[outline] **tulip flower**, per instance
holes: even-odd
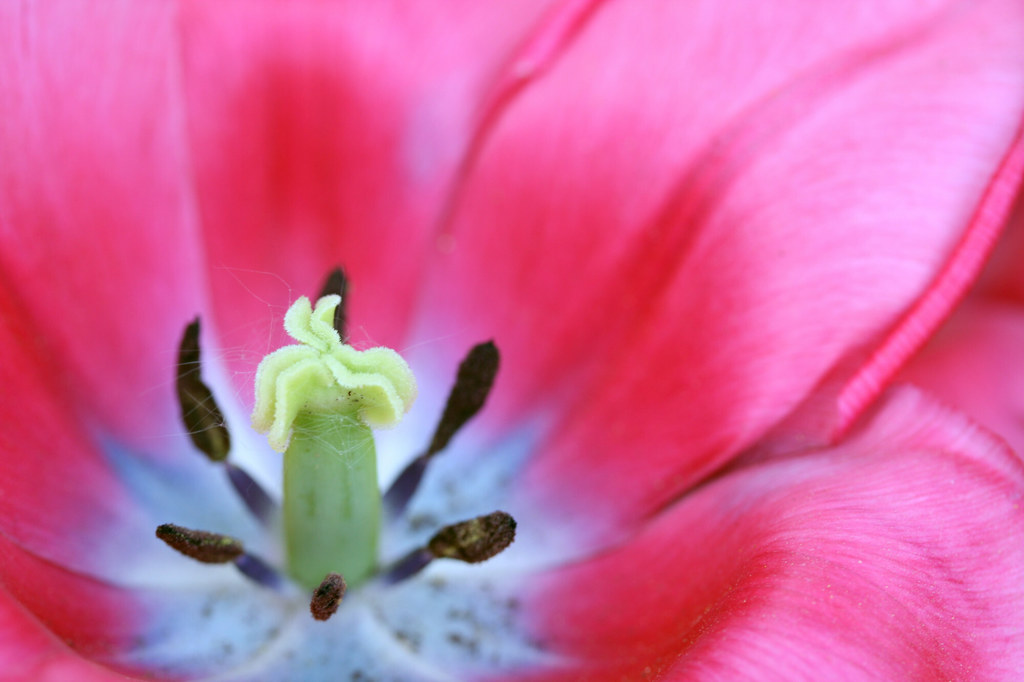
[[[0,678],[16,680],[207,679],[232,680],[1015,679],[1024,662],[1024,438],[1021,426],[1020,244],[1005,229],[1024,176],[1024,6],[1019,2],[540,2],[115,2],[4,3],[0,13]],[[267,355],[305,339],[311,350],[286,351],[289,363],[389,347],[414,374],[419,396],[403,421],[358,446],[376,452],[378,489],[368,468],[345,483],[354,495],[388,489],[429,445],[470,348],[500,357],[489,394],[429,461],[408,500],[381,515],[350,567],[313,577],[349,553],[326,541],[322,565],[286,541],[299,536],[274,511],[254,513],[259,489],[283,507],[281,453],[295,429],[250,426],[258,367]],[[498,529],[507,550],[467,565],[460,539]],[[345,287],[312,304],[337,266],[348,275]],[[300,297],[311,298],[305,327],[284,320]],[[344,334],[331,337],[328,305],[343,305]],[[219,458],[206,458],[191,436],[207,430]],[[314,423],[298,440],[334,443]],[[224,563],[202,563],[173,550],[167,543]],[[413,386],[395,370],[395,395]]]

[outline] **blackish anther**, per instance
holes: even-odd
[[[318,298],[329,295],[337,295],[341,297],[341,302],[335,310],[333,321],[333,325],[344,344],[347,340],[347,320],[348,280],[342,268],[336,267],[329,273],[321,290]]]
[[[184,424],[195,446],[213,461],[222,461],[227,458],[230,448],[230,437],[222,414],[209,388],[202,381],[200,368],[199,319],[197,318],[186,327],[179,348],[176,386]]]
[[[326,621],[337,611],[347,588],[344,578],[339,573],[329,573],[313,593],[310,605],[310,611],[314,618],[321,621]]]
[[[244,553],[244,547],[240,541],[229,536],[203,531],[194,530],[171,524],[162,524],[156,530],[156,536],[178,552],[203,563],[218,564],[234,561]]]
[[[493,385],[499,365],[499,352],[493,341],[487,341],[473,347],[459,366],[455,383],[450,393],[441,419],[437,426],[429,447],[424,456],[429,457],[444,449],[457,431],[482,408]]]
[[[497,511],[490,514],[447,526],[434,535],[426,546],[434,557],[454,559],[469,563],[477,563],[485,561],[495,556],[505,549],[513,542],[515,535],[516,523],[512,516],[502,511]]]
[[[417,489],[425,473],[428,463],[435,455],[446,447],[456,432],[482,408],[493,385],[499,365],[500,355],[492,340],[474,346],[460,365],[444,410],[427,450],[409,463],[392,484],[384,496],[384,502],[393,519],[402,513]]]

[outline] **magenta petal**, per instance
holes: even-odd
[[[420,339],[468,342],[493,336],[516,372],[504,376],[495,403],[513,408],[560,405],[556,440],[548,444],[524,487],[543,488],[561,510],[636,520],[761,438],[836,369],[847,381],[864,357],[927,291],[971,229],[973,217],[1017,134],[1024,106],[1024,8],[1016,1],[923,10],[920,4],[889,2],[863,13],[852,5],[810,11],[805,3],[773,4],[769,14],[751,14],[750,6],[685,2],[658,6],[610,3],[594,13],[541,79],[521,93],[494,123],[459,198],[443,245],[450,250],[424,300],[456,302],[426,320]],[[986,222],[989,242],[999,225]]]
[[[0,9],[0,150],[0,288],[19,306],[4,313],[22,320],[69,396],[82,410],[142,450],[161,450],[161,438],[179,423],[175,407],[166,397],[179,336],[187,319],[199,311],[194,273],[198,266],[180,107],[175,84],[176,41],[174,3],[4,3]]]
[[[39,621],[5,591],[0,590],[0,631],[3,635],[0,639],[0,668],[3,672],[3,679],[9,682],[65,682],[72,679],[78,682],[111,682],[128,679],[123,676],[85,660],[76,654],[56,636],[41,625]]]
[[[1024,473],[1019,462],[996,438],[912,389],[892,394],[867,426],[833,449],[737,471],[690,493],[623,546],[547,575],[529,597],[530,609],[537,608],[536,636],[576,661],[569,669],[548,679],[636,680],[670,671],[667,679],[906,679],[1003,679],[1024,667],[1024,591],[1024,512],[1021,495]]]
[[[1022,191],[1008,226],[976,289],[979,294],[989,298],[1013,301],[1020,305],[1024,305],[1024,270],[1021,266],[1021,260],[1024,255],[1024,191]]]
[[[920,386],[961,410],[1005,439],[1018,454],[1024,456],[1024,309],[1021,305],[971,298],[957,311],[946,326],[905,369],[899,378]]]
[[[134,509],[123,486],[77,416],[78,407],[66,392],[66,378],[49,366],[50,352],[39,345],[35,330],[25,324],[24,316],[9,303],[7,292],[0,292],[0,347],[4,360],[0,365],[0,413],[8,416],[0,433],[0,450],[3,454],[3,474],[0,478],[0,535],[49,560],[73,566],[88,573],[101,574],[109,567],[107,551],[118,548],[108,538],[135,525]]]
[[[442,203],[496,70],[546,8],[543,1],[518,2],[500,12],[478,2],[409,2],[396,6],[371,0],[351,3],[296,2],[290,3],[186,2],[182,14],[183,76],[188,97],[188,127],[216,321],[243,399],[249,400],[252,369],[261,356],[281,343],[280,316],[297,295],[315,295],[330,268],[344,265],[352,282],[353,343],[401,346]]]
[[[860,365],[856,372],[839,390],[836,401],[831,437],[836,437],[849,428],[899,370],[942,324],[978,277],[1010,216],[1015,200],[1024,184],[1024,126],[1018,132],[1016,140],[988,185],[962,238],[946,264],[937,274],[927,290],[865,361],[859,363],[855,355],[854,364]],[[843,371],[834,371],[829,383],[842,376]],[[793,421],[799,425],[802,415],[798,414]],[[831,391],[827,388],[822,392],[828,395]]]
[[[146,624],[134,591],[118,588],[82,575],[35,556],[14,545],[5,535],[0,535],[0,582],[4,587],[3,600],[15,599],[47,630],[90,661],[116,664],[125,652],[131,652]],[[28,614],[10,618],[8,625],[24,627]],[[27,649],[23,660],[31,661],[32,649]],[[4,636],[10,636],[12,632],[3,629]]]

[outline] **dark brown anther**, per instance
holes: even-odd
[[[418,487],[430,460],[439,452],[445,448],[458,430],[482,408],[493,385],[499,365],[500,355],[493,341],[487,341],[473,347],[459,366],[455,382],[448,398],[444,411],[426,451],[411,461],[389,488],[384,497],[384,504],[393,519],[402,513]]]
[[[442,416],[435,430],[430,446],[424,455],[429,457],[444,449],[457,431],[482,408],[493,385],[498,369],[500,357],[498,350],[493,341],[487,341],[473,347],[459,366],[455,383],[450,393]]]
[[[485,561],[497,555],[509,546],[515,538],[516,523],[512,516],[502,511],[497,511],[490,514],[444,527],[432,537],[426,547],[434,557],[454,559],[468,563],[477,563]]]
[[[347,325],[347,316],[346,312],[348,293],[348,280],[342,268],[336,266],[328,275],[318,297],[335,294],[341,296],[341,302],[335,310],[333,324],[343,343],[347,341],[346,329]]]
[[[310,605],[310,612],[316,620],[326,621],[337,611],[347,588],[344,578],[339,573],[329,573],[313,593]]]
[[[194,445],[212,461],[222,461],[227,458],[230,448],[230,437],[222,414],[210,390],[201,379],[199,335],[200,327],[199,319],[197,318],[186,327],[179,348],[176,387],[184,423]]]
[[[194,530],[171,524],[162,524],[156,530],[156,536],[178,552],[203,563],[218,564],[232,562],[245,552],[242,543],[238,540],[229,536],[203,531]]]

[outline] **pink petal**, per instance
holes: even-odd
[[[170,393],[178,339],[188,318],[200,311],[194,275],[197,268],[195,225],[191,218],[182,116],[175,91],[175,6],[171,3],[4,3],[0,9],[0,150],[0,286],[18,307],[7,312],[25,322],[29,336],[50,362],[49,370],[84,414],[104,424],[141,451],[161,450],[164,436],[180,422]]]
[[[926,292],[907,313],[895,328],[842,388],[837,398],[837,417],[833,438],[850,427],[906,361],[914,354],[939,327],[977,278],[1011,213],[1012,207],[1024,179],[1024,128],[1022,128],[979,203],[969,226],[949,261],[937,275]]]
[[[604,680],[633,679],[1011,679],[1024,665],[1024,632],[1019,615],[1024,607],[1024,511],[1021,507],[1024,476],[1020,463],[996,438],[915,391],[906,389],[891,395],[866,427],[835,448],[739,471],[697,488],[619,548],[553,572],[535,585],[523,610],[538,609],[533,635],[572,661],[561,670],[538,678]]]
[[[1024,309],[1020,305],[974,298],[960,308],[942,331],[903,371],[900,379],[920,386],[961,410],[1006,440],[1019,455],[1024,455]]]
[[[895,2],[839,8],[785,2],[754,10],[746,3],[609,4],[596,11],[553,66],[492,122],[441,243],[451,250],[424,299],[430,306],[419,340],[458,347],[492,335],[506,355],[496,409],[566,407],[523,488],[548,489],[539,497],[552,513],[583,515],[593,524],[639,519],[753,443],[803,401],[834,369],[845,382],[946,268],[960,269],[958,246],[980,231],[968,253],[976,262],[998,228],[997,210],[979,227],[971,221],[993,183],[1006,188],[1020,175],[1015,165],[992,181],[1016,137],[1024,106],[1024,9],[1019,2],[993,2],[951,6]],[[957,292],[945,289],[940,304],[951,306]]]
[[[66,378],[50,365],[51,354],[9,298],[9,292],[0,289],[0,346],[5,360],[0,364],[0,413],[8,416],[0,433],[0,450],[3,454],[3,474],[0,478],[0,535],[45,558],[92,573],[103,573],[110,565],[103,554],[111,544],[107,535],[131,527],[133,507],[110,465],[93,442],[85,427],[75,418],[77,407],[67,393]]]
[[[0,622],[0,632],[13,641],[0,649],[2,653],[25,646],[22,661],[29,663],[40,648],[50,640],[48,648],[55,654],[62,653],[51,644],[53,636],[89,660],[100,662],[113,662],[124,652],[131,652],[143,630],[143,620],[133,593],[84,576],[32,555],[14,544],[4,535],[0,535],[0,583],[4,587],[1,614],[11,608],[10,602],[20,602],[25,610]],[[34,632],[26,632],[26,621],[36,620]],[[44,627],[51,635],[46,638],[41,631]]]
[[[986,297],[1012,301],[1024,305],[1024,270],[1021,266],[1021,260],[1024,255],[1024,191],[1018,198],[1013,215],[998,247],[976,288],[977,293]]]
[[[496,12],[490,4],[471,1],[386,3],[372,1],[347,3],[297,2],[291,3],[187,2],[183,14],[183,73],[188,99],[188,125],[216,319],[244,400],[249,398],[252,371],[261,356],[283,341],[279,322],[286,307],[300,294],[315,294],[329,269],[341,263],[352,277],[352,339],[360,345],[384,343],[400,347],[431,241],[430,234],[478,112],[505,60],[546,12],[544,0],[519,1]]]
[[[70,679],[79,682],[107,682],[130,679],[85,660],[74,653],[52,633],[47,630],[5,591],[0,590],[0,668],[3,672],[3,679],[9,682],[65,682]]]

